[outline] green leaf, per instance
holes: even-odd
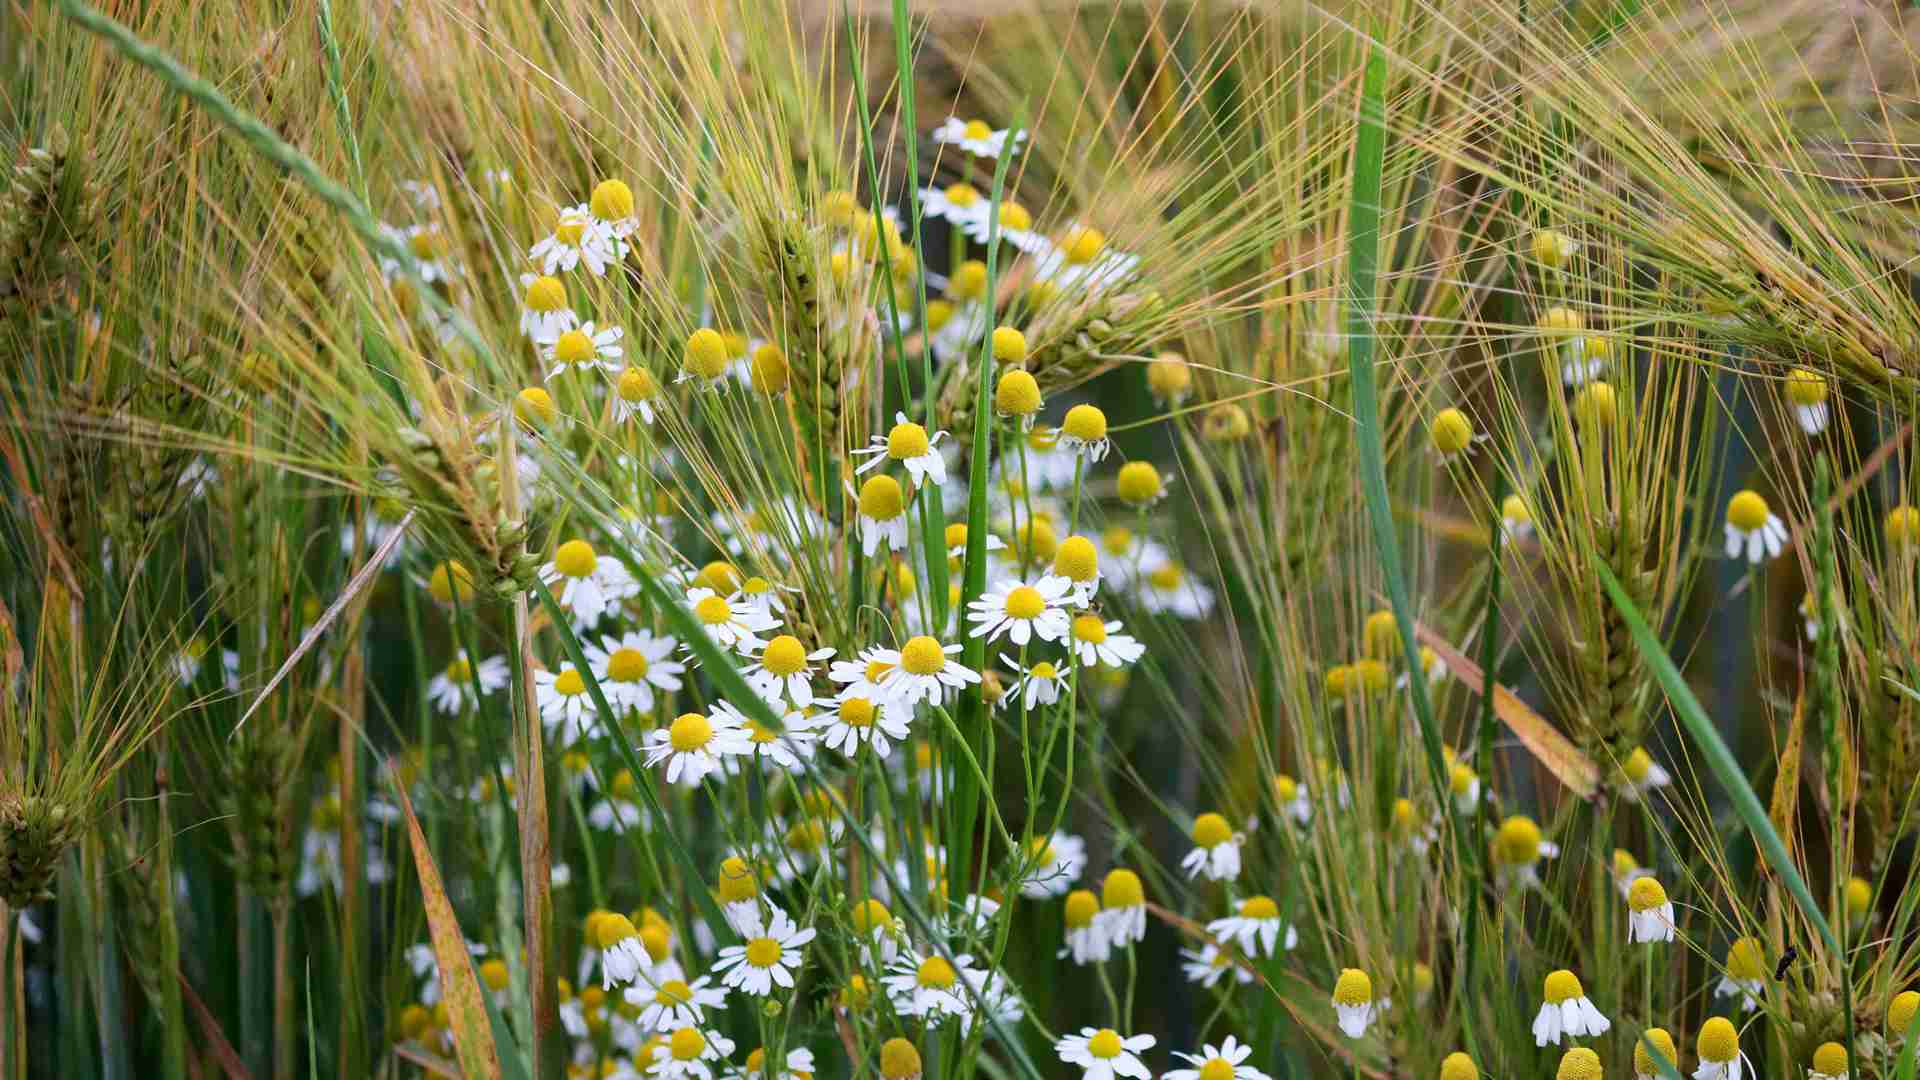
[[[1662,645],[1609,568],[1597,556],[1593,564],[1610,599],[1625,621],[1642,656],[1652,668],[1683,727],[1706,758],[1710,768],[1727,791],[1734,808],[1753,835],[1762,855],[1783,881],[1805,917],[1816,928],[1838,962],[1844,964],[1844,950],[1794,864],[1782,840],[1732,754]]]

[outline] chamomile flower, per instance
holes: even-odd
[[[1091,404],[1079,404],[1068,411],[1059,429],[1059,446],[1089,463],[1096,463],[1103,459],[1111,445],[1108,435],[1108,421],[1103,411]]]
[[[879,649],[873,655],[873,659],[889,666],[880,683],[881,695],[894,697],[902,706],[910,707],[922,701],[937,701],[950,692],[981,681],[981,675],[950,658],[963,650],[960,644],[944,645],[932,637],[922,635],[909,639],[899,650]]]
[[[1138,1080],[1150,1080],[1152,1074],[1136,1055],[1154,1046],[1157,1038],[1150,1034],[1123,1036],[1109,1028],[1096,1029],[1086,1026],[1078,1034],[1062,1036],[1055,1044],[1056,1052],[1063,1062],[1081,1067],[1084,1080],[1113,1080],[1117,1077],[1132,1077]]]
[[[1019,884],[1021,894],[1032,899],[1042,899],[1066,894],[1084,871],[1087,860],[1084,841],[1081,837],[1056,831],[1049,837],[1035,837],[1030,841],[1028,858],[1021,864],[1026,868]]]
[[[577,669],[568,664],[556,672],[537,668],[534,673],[536,701],[547,731],[563,744],[570,744],[585,736],[595,723],[594,706],[587,692],[584,678]]]
[[[1581,245],[1567,234],[1551,229],[1535,230],[1529,239],[1529,248],[1534,259],[1549,268],[1556,269],[1564,267],[1580,249]]]
[[[1372,982],[1366,971],[1347,967],[1339,974],[1331,1000],[1336,1010],[1338,1026],[1350,1038],[1361,1038],[1382,1009],[1375,1001]]]
[[[951,960],[938,954],[920,955],[906,952],[897,958],[881,979],[896,1013],[934,1023],[947,1019],[969,1020],[973,1012],[972,998],[967,989],[983,980],[984,973],[973,967],[970,954],[956,954]]]
[[[722,973],[723,984],[754,996],[768,996],[775,986],[791,990],[804,957],[805,946],[815,938],[815,929],[798,927],[789,915],[777,908],[770,908],[770,916],[763,921],[757,918],[749,925],[737,927],[744,944],[721,948],[713,969]]]
[[[686,604],[711,639],[718,645],[750,655],[753,649],[761,648],[767,643],[758,635],[778,628],[781,622],[760,608],[747,602],[740,592],[724,596],[707,587],[697,586],[686,591]]]
[[[760,1080],[764,1077],[799,1080],[811,1080],[816,1067],[815,1057],[811,1049],[798,1047],[787,1052],[784,1068],[777,1068],[769,1074],[765,1065],[766,1053],[765,1048],[757,1048],[749,1054],[738,1076],[738,1080]]]
[[[1650,1042],[1667,1063],[1677,1068],[1679,1059],[1676,1045],[1670,1033],[1662,1028],[1652,1027],[1644,1030],[1640,1039],[1636,1040],[1633,1053],[1635,1080],[1652,1080],[1662,1074],[1659,1064],[1647,1047]]]
[[[1831,411],[1828,403],[1829,389],[1825,376],[1806,368],[1793,368],[1785,380],[1784,393],[1797,422],[1807,435],[1820,435],[1827,427],[1831,418]]]
[[[1132,636],[1121,632],[1124,624],[1119,620],[1104,621],[1097,615],[1087,612],[1075,616],[1070,625],[1070,635],[1066,642],[1078,663],[1084,666],[1103,665],[1112,668],[1123,668],[1131,665],[1144,655],[1145,646]]]
[[[1725,961],[1725,970],[1715,989],[1715,997],[1739,997],[1742,1011],[1751,1011],[1759,1007],[1768,973],[1763,948],[1756,938],[1744,936],[1734,940],[1728,950]]]
[[[1629,942],[1671,942],[1675,936],[1674,909],[1663,887],[1652,875],[1638,877],[1629,887],[1626,899],[1629,912]]]
[[[853,451],[855,455],[871,457],[856,469],[856,473],[865,473],[893,461],[904,467],[915,484],[943,484],[946,478],[946,462],[936,446],[947,432],[937,430],[930,436],[924,426],[908,420],[904,413],[897,412],[894,425],[886,435],[873,435],[869,447]]]
[[[1848,1080],[1850,1063],[1847,1049],[1838,1042],[1829,1041],[1822,1044],[1815,1049],[1808,1072],[1808,1080]]]
[[[723,700],[715,702],[715,710],[728,712],[746,729],[754,758],[769,760],[777,767],[794,774],[803,773],[812,757],[819,737],[816,719],[797,709],[790,710],[783,716],[781,730],[774,731],[740,712],[730,703]]]
[[[1000,204],[996,228],[994,219],[990,213],[983,213],[962,224],[963,229],[971,240],[983,244],[989,243],[996,234],[1001,242],[1006,243],[1023,252],[1037,253],[1045,250],[1051,243],[1046,236],[1034,229],[1032,215],[1022,204],[1008,200]]]
[[[1884,1033],[1887,1039],[1897,1045],[1912,1030],[1916,1016],[1920,1016],[1920,991],[1906,990],[1896,995],[1889,1004],[1886,1011]]]
[[[1696,1080],[1740,1080],[1745,1068],[1751,1066],[1739,1044],[1738,1031],[1730,1021],[1723,1017],[1714,1016],[1707,1019],[1703,1024],[1696,1038],[1696,1048],[1700,1063],[1693,1074]]]
[[[923,219],[944,219],[956,224],[964,224],[986,211],[990,201],[976,188],[969,183],[959,182],[944,188],[928,188],[921,191],[920,200]]]
[[[1511,882],[1518,884],[1538,884],[1537,865],[1540,859],[1558,856],[1558,846],[1543,839],[1539,826],[1528,816],[1516,815],[1506,819],[1499,828],[1492,843],[1492,856],[1498,870]]]
[[[1182,858],[1181,867],[1189,878],[1202,876],[1214,881],[1231,881],[1237,878],[1241,869],[1241,847],[1245,837],[1233,831],[1225,816],[1208,811],[1195,818],[1191,832],[1194,847]]]
[[[676,1029],[669,1037],[664,1055],[656,1054],[650,1076],[656,1080],[677,1080],[681,1078],[696,1078],[700,1080],[714,1080],[714,1065],[730,1057],[736,1046],[733,1042],[716,1032],[689,1026]]]
[[[1312,816],[1312,805],[1307,786],[1286,773],[1275,773],[1271,782],[1276,804],[1280,812],[1301,826],[1308,825]]]
[[[597,368],[609,374],[616,374],[625,368],[620,361],[624,351],[621,343],[624,331],[616,325],[597,329],[593,322],[589,321],[561,333],[551,340],[543,343],[542,355],[550,366],[548,377],[553,378],[567,371],[583,371]]]
[[[1604,1080],[1604,1071],[1598,1055],[1594,1050],[1583,1047],[1573,1047],[1564,1053],[1556,1071],[1555,1080]]]
[[[967,607],[970,636],[994,640],[1005,634],[1014,644],[1024,646],[1036,638],[1042,641],[1063,641],[1070,633],[1072,621],[1065,607],[1073,591],[1073,583],[1065,577],[1049,575],[1030,583],[1017,579],[1001,580]]]
[[[641,939],[640,932],[626,916],[613,912],[606,912],[589,922],[588,931],[593,946],[597,949],[604,987],[610,989],[616,985],[630,983],[651,966],[652,960]]]
[[[1141,603],[1150,613],[1171,615],[1190,620],[1203,619],[1211,613],[1216,599],[1212,590],[1195,580],[1182,564],[1169,557],[1156,564],[1145,564],[1138,582]]]
[[[614,380],[614,393],[612,397],[612,410],[614,421],[624,423],[639,415],[644,423],[651,425],[656,419],[655,407],[660,394],[660,384],[647,368],[635,365],[622,369]]]
[[[1100,909],[1098,919],[1102,925],[1102,933],[1115,948],[1123,948],[1144,939],[1146,927],[1146,915],[1143,885],[1138,875],[1131,870],[1118,868],[1108,872],[1102,884]]]
[[[1018,673],[1014,692],[1002,695],[995,704],[995,708],[1006,708],[1017,699],[1029,712],[1037,705],[1051,705],[1058,701],[1066,686],[1066,675],[1050,661],[1037,661],[1029,667],[1023,667],[1014,659],[1002,653],[1000,660]]]
[[[894,916],[880,900],[870,898],[853,904],[849,913],[849,920],[855,935],[862,966],[884,968],[897,958],[906,934],[904,921]]]
[[[788,701],[797,708],[808,708],[814,701],[812,678],[815,663],[832,658],[835,652],[830,646],[808,652],[798,638],[782,633],[768,641],[757,658],[742,673],[760,696],[774,702]]]
[[[908,521],[905,491],[896,479],[884,474],[870,477],[862,483],[857,495],[858,527],[864,555],[871,557],[884,547],[893,551],[903,550],[906,546]]]
[[[553,339],[578,324],[578,316],[570,306],[564,285],[556,277],[523,273],[520,280],[522,287],[522,308],[519,327],[521,334],[537,342]]]
[[[1239,985],[1250,985],[1255,979],[1254,973],[1238,962],[1232,950],[1221,948],[1213,944],[1207,944],[1198,950],[1180,949],[1183,975],[1190,981],[1207,988],[1215,986],[1221,978],[1231,972]]]
[[[569,271],[583,264],[594,277],[603,276],[611,265],[626,256],[627,246],[608,224],[595,218],[588,203],[562,210],[553,232],[535,244],[528,252],[528,258],[550,276]]]
[[[935,142],[956,145],[968,154],[978,158],[997,159],[1010,148],[1017,153],[1027,138],[1025,131],[1013,129],[994,129],[980,119],[964,120],[950,115],[931,133]]]
[[[1173,1052],[1173,1056],[1190,1063],[1195,1068],[1170,1070],[1163,1075],[1162,1080],[1270,1080],[1266,1074],[1252,1065],[1244,1064],[1253,1052],[1250,1046],[1237,1042],[1234,1036],[1228,1035],[1220,1045],[1205,1044],[1199,1054]]]
[[[1064,289],[1099,290],[1122,286],[1135,275],[1140,262],[1139,256],[1118,250],[1108,244],[1105,234],[1098,228],[1076,224],[1058,235],[1058,240],[1032,250],[1034,261],[1032,274],[1035,281]]]
[[[1030,373],[1019,367],[1011,367],[1000,374],[995,386],[994,405],[997,415],[1015,420],[1023,430],[1031,428],[1035,416],[1044,403],[1037,382]],[[1003,351],[1024,358],[1027,346],[1023,337],[1016,328],[1001,326],[993,331],[995,357],[999,358]]]
[[[428,697],[441,713],[456,715],[464,710],[476,707],[480,696],[497,692],[508,684],[511,677],[505,656],[490,657],[475,665],[463,648],[448,665],[428,683]]]
[[[929,301],[926,328],[930,335],[930,344],[937,359],[946,364],[964,353],[971,353],[988,333],[992,311],[981,299],[964,299],[957,301],[941,299]]]
[[[650,1032],[669,1032],[679,1028],[696,1026],[704,1022],[707,1010],[724,1004],[727,996],[725,988],[712,986],[709,976],[701,976],[690,982],[673,973],[663,976],[643,971],[623,994],[628,1003],[640,1009],[636,1020],[642,1030]]]
[[[753,748],[750,738],[734,712],[717,710],[709,716],[690,712],[679,715],[669,726],[656,729],[649,735],[645,763],[650,767],[663,763],[667,765],[666,777],[669,783],[681,783],[689,787],[697,786],[706,776],[721,770],[724,758],[752,754]]]
[[[921,1057],[913,1044],[905,1038],[894,1037],[882,1044],[879,1055],[880,1060],[879,1071],[882,1080],[919,1080],[923,1070]]]
[[[539,572],[541,581],[550,586],[559,585],[558,601],[571,612],[577,625],[591,628],[622,601],[638,594],[639,584],[616,557],[599,555],[586,540],[573,539],[559,545],[552,559]]]
[[[1292,927],[1284,924],[1276,903],[1270,896],[1255,895],[1238,902],[1235,914],[1208,922],[1206,928],[1208,933],[1223,941],[1232,943],[1241,952],[1250,956],[1273,956],[1284,934],[1285,948],[1290,950],[1297,946],[1297,933]]]
[[[1534,527],[1533,517],[1527,501],[1518,494],[1509,494],[1502,500],[1502,526],[1508,540],[1527,539],[1533,535]]]
[[[831,662],[828,672],[828,679],[843,686],[840,694],[865,698],[877,703],[892,696],[890,692],[882,689],[882,684],[895,667],[895,663],[881,658],[888,650],[876,646],[862,650],[854,660],[839,660]]]
[[[642,629],[619,635],[603,636],[598,645],[586,644],[583,651],[610,704],[621,710],[632,709],[644,713],[653,710],[657,694],[680,690],[685,666],[671,657],[679,642],[671,637],[656,637],[648,630]]]
[[[1766,499],[1751,490],[1741,490],[1730,499],[1726,512],[1725,535],[1725,552],[1728,559],[1744,558],[1748,562],[1757,565],[1780,554],[1789,536],[1784,522],[1772,512]]]
[[[1613,343],[1605,337],[1585,335],[1571,338],[1560,345],[1562,365],[1561,370],[1563,385],[1569,388],[1579,388],[1604,376],[1613,356]]]
[[[1070,957],[1076,965],[1103,962],[1110,956],[1111,947],[1099,918],[1100,908],[1099,900],[1092,891],[1081,889],[1067,893],[1063,906],[1064,944],[1058,955],[1063,958]]]
[[[906,741],[909,736],[910,708],[896,707],[889,697],[864,695],[851,686],[836,699],[833,710],[822,716],[820,734],[823,744],[849,757],[853,756],[863,747],[870,747],[878,757],[885,759],[890,753],[893,743]]]
[[[1669,772],[1654,762],[1644,747],[1636,747],[1619,764],[1619,785],[1622,796],[1629,801],[1636,801],[1657,788],[1669,785],[1672,779]]]
[[[1537,1014],[1532,1027],[1537,1046],[1558,1044],[1564,1036],[1596,1036],[1604,1033],[1612,1026],[1587,997],[1579,980],[1570,970],[1561,969],[1549,973],[1544,980],[1543,1005]]]
[[[1429,425],[1429,439],[1433,450],[1442,463],[1451,462],[1464,455],[1471,453],[1476,439],[1474,426],[1470,418],[1461,409],[1449,407],[1438,412]]]
[[[635,197],[629,185],[617,179],[608,178],[597,183],[591,194],[588,208],[596,220],[604,224],[618,237],[628,237],[639,225],[635,213]]]
[[[1457,761],[1450,767],[1449,780],[1449,788],[1456,810],[1463,815],[1472,813],[1478,808],[1481,792],[1481,780],[1471,767],[1463,761]]]
[[[709,327],[702,327],[692,333],[683,347],[678,382],[697,381],[703,389],[715,389],[729,376],[739,355],[720,332]]]

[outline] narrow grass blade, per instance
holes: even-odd
[[[1642,655],[1653,670],[1678,718],[1726,791],[1738,815],[1752,833],[1763,856],[1788,889],[1804,916],[1817,930],[1838,963],[1844,964],[1843,949],[1793,862],[1783,842],[1726,744],[1654,633],[1624,591],[1616,576],[1598,559],[1594,565],[1607,594],[1627,624]]]

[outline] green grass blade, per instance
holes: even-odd
[[[1844,968],[1845,961],[1841,945],[1824,916],[1732,754],[1649,625],[1625,593],[1616,576],[1597,558],[1593,564],[1606,592],[1628,626],[1640,652],[1654,672],[1683,727],[1703,754],[1767,861],[1784,882],[1797,905]]]

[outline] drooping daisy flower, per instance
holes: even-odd
[[[1596,1052],[1584,1047],[1573,1047],[1564,1054],[1557,1068],[1555,1080],[1603,1080],[1604,1074],[1600,1060]]]
[[[797,637],[783,633],[768,641],[757,658],[742,673],[758,694],[772,702],[788,701],[796,708],[808,708],[815,702],[811,680],[814,663],[832,658],[836,650],[828,646],[808,653]]]
[[[1759,941],[1752,937],[1744,936],[1736,939],[1730,946],[1725,961],[1725,973],[1715,988],[1715,996],[1736,996],[1740,998],[1742,1011],[1751,1011],[1758,1008],[1768,972],[1763,949]]]
[[[1235,833],[1225,817],[1209,811],[1195,818],[1191,833],[1195,847],[1182,858],[1181,867],[1189,878],[1201,876],[1218,881],[1232,881],[1238,877],[1241,867],[1240,847],[1244,839],[1240,834]]]
[[[1675,936],[1674,909],[1663,887],[1652,875],[1638,877],[1628,889],[1627,902],[1630,914],[1629,942],[1671,942]]]
[[[1456,810],[1463,815],[1473,813],[1478,806],[1481,792],[1481,781],[1470,765],[1462,761],[1456,761],[1450,769],[1449,788]]]
[[[1063,958],[1069,957],[1079,966],[1104,961],[1110,956],[1111,947],[1105,933],[1105,924],[1100,921],[1100,903],[1093,892],[1085,889],[1068,892],[1063,906],[1064,944],[1058,955]]]
[[[859,534],[864,555],[872,557],[883,547],[896,552],[906,547],[908,521],[905,491],[892,476],[881,474],[869,478],[862,483],[857,496]]]
[[[1561,370],[1563,385],[1569,388],[1579,388],[1604,376],[1613,356],[1612,342],[1604,337],[1593,335],[1571,337],[1560,345],[1562,365]]]
[[[1075,225],[1060,233],[1056,242],[1031,250],[1035,257],[1032,273],[1038,286],[1047,286],[1063,290],[1101,290],[1122,286],[1135,275],[1140,263],[1140,256],[1120,251],[1108,244],[1106,235],[1099,229],[1084,225]]]
[[[582,539],[566,541],[557,548],[551,561],[540,569],[540,579],[549,586],[560,585],[558,601],[571,612],[577,625],[590,628],[598,623],[603,615],[623,601],[639,593],[639,584],[616,557],[598,555],[590,544]]]
[[[1624,848],[1614,850],[1612,858],[1612,873],[1614,881],[1623,899],[1627,897],[1634,882],[1642,877],[1651,876],[1651,872],[1641,867],[1632,853]]]
[[[1375,1001],[1371,979],[1365,971],[1347,967],[1339,974],[1332,997],[1332,1003],[1336,1010],[1337,1020],[1342,1032],[1350,1038],[1361,1038],[1381,1010]]]
[[[904,706],[910,707],[922,701],[939,701],[949,692],[981,681],[981,675],[950,658],[963,650],[960,644],[944,645],[932,637],[922,635],[909,639],[899,650],[881,649],[873,653],[872,660],[890,665],[879,685],[882,697],[892,697]]]
[[[897,412],[894,425],[885,436],[874,434],[868,447],[853,451],[855,455],[871,457],[856,469],[856,473],[865,473],[892,461],[903,466],[915,484],[943,484],[946,478],[946,461],[936,447],[947,432],[937,431],[930,436],[924,426],[909,421],[904,413]]]
[[[1729,560],[1742,558],[1755,565],[1780,555],[1789,535],[1784,522],[1772,512],[1766,499],[1751,490],[1742,490],[1732,497],[1727,505],[1725,531],[1725,551]]]
[[[734,1042],[716,1032],[689,1026],[674,1031],[668,1039],[666,1055],[656,1055],[650,1076],[659,1080],[672,1080],[683,1077],[713,1080],[715,1063],[728,1059],[735,1048]]]
[[[816,1067],[815,1057],[811,1049],[798,1047],[787,1052],[784,1068],[777,1068],[770,1073],[771,1078],[792,1078],[796,1080],[811,1080]],[[761,1080],[770,1077],[766,1068],[766,1049],[762,1047],[751,1051],[737,1076],[739,1080]]]
[[[994,704],[996,709],[1004,708],[1017,701],[1030,712],[1036,705],[1050,705],[1058,702],[1066,686],[1066,675],[1050,661],[1039,661],[1028,667],[1023,667],[1013,658],[1002,653],[1000,660],[1015,671],[1017,679],[1013,692],[1003,694]]]
[[[1036,637],[1042,641],[1063,641],[1069,633],[1072,621],[1065,606],[1073,590],[1073,583],[1064,577],[1048,575],[1030,584],[1017,579],[1001,580],[967,607],[970,636],[995,640],[1004,633],[1014,644],[1024,646]]]
[[[1815,1049],[1808,1072],[1808,1080],[1848,1080],[1849,1072],[1849,1056],[1845,1047],[1837,1042],[1827,1041]]]
[[[1740,1047],[1737,1029],[1726,1017],[1709,1017],[1702,1025],[1696,1039],[1696,1048],[1700,1063],[1693,1074],[1696,1080],[1739,1080],[1749,1063]]]
[[[1151,614],[1168,614],[1187,619],[1203,619],[1211,613],[1215,600],[1213,591],[1195,580],[1178,561],[1168,558],[1156,564],[1145,564],[1139,580],[1141,602]]]
[[[1604,1033],[1612,1026],[1587,997],[1578,978],[1569,970],[1561,969],[1549,973],[1544,980],[1543,1004],[1534,1021],[1532,1030],[1538,1046],[1558,1044],[1564,1035],[1579,1036],[1596,1036]]]
[[[1081,837],[1055,831],[1050,837],[1034,837],[1030,842],[1028,858],[1022,863],[1026,870],[1020,881],[1020,893],[1028,898],[1041,899],[1062,895],[1068,891],[1084,870],[1086,863],[1085,844]]]
[[[737,354],[729,345],[721,333],[709,327],[702,327],[691,334],[683,348],[679,376],[675,382],[697,381],[703,389],[717,389],[727,377]]]
[[[1151,1033],[1126,1037],[1109,1028],[1096,1029],[1086,1026],[1078,1034],[1062,1036],[1056,1043],[1056,1051],[1063,1062],[1082,1067],[1084,1080],[1112,1080],[1116,1077],[1132,1077],[1138,1080],[1150,1080],[1152,1074],[1136,1055],[1154,1046],[1156,1039]]]
[[[1144,939],[1146,927],[1146,915],[1143,885],[1137,874],[1128,869],[1116,868],[1108,873],[1102,884],[1101,905],[1098,918],[1102,924],[1102,933],[1115,948],[1123,948]]]
[[[681,783],[689,787],[697,786],[705,777],[722,769],[723,758],[752,754],[753,745],[745,729],[736,718],[738,713],[717,710],[708,716],[690,712],[679,715],[669,727],[655,729],[649,736],[645,763],[650,767],[666,762],[668,783]]]
[[[689,982],[679,977],[654,978],[651,972],[644,972],[623,992],[626,1001],[640,1010],[637,1022],[643,1031],[668,1032],[684,1027],[694,1027],[704,1022],[706,1010],[724,1004],[727,994],[726,989],[712,986],[710,977],[702,976]]]
[[[1807,435],[1820,435],[1830,423],[1831,411],[1828,403],[1829,391],[1827,380],[1819,373],[1806,368],[1794,368],[1788,373],[1784,388],[1786,398],[1800,427]]]
[[[429,698],[438,710],[451,716],[467,709],[476,707],[480,696],[496,692],[508,684],[510,675],[506,659],[502,656],[489,657],[474,666],[463,648],[446,667],[430,681],[428,689]]]
[[[918,1018],[932,1024],[948,1019],[969,1020],[973,1011],[972,998],[966,987],[975,984],[984,974],[972,966],[972,957],[967,954],[955,955],[951,961],[939,954],[919,955],[907,952],[896,959],[882,980],[894,1009],[900,1015]]]
[[[1068,411],[1059,429],[1059,445],[1090,463],[1096,463],[1103,459],[1110,448],[1107,419],[1103,411],[1093,405],[1079,404]]]
[[[540,669],[534,671],[536,699],[544,724],[549,733],[563,745],[569,745],[586,736],[595,725],[594,705],[587,691],[584,677],[569,664],[556,672]]]
[[[1653,760],[1644,747],[1636,747],[1619,765],[1619,784],[1622,796],[1629,801],[1635,801],[1657,788],[1670,785],[1671,775]]]
[[[583,371],[597,368],[609,374],[616,374],[625,367],[620,361],[624,350],[620,344],[623,334],[621,327],[611,326],[596,330],[595,323],[588,321],[579,326],[565,331],[543,344],[543,356],[550,366],[548,377],[553,378],[567,371]]]
[[[650,426],[655,420],[655,405],[660,393],[660,386],[650,371],[640,366],[628,366],[620,371],[615,380],[612,404],[613,418],[617,423],[624,423],[637,415]]]
[[[610,704],[619,710],[631,709],[646,713],[654,708],[657,692],[672,692],[681,689],[684,665],[671,657],[678,643],[673,637],[655,637],[649,630],[641,629],[623,635],[602,637],[599,645],[587,644],[583,651]]]
[[[885,905],[876,899],[870,898],[853,904],[849,913],[849,920],[854,931],[862,965],[882,968],[892,963],[899,955],[901,943],[905,940],[905,923],[891,914]]]
[[[1180,949],[1183,973],[1188,980],[1207,988],[1213,988],[1223,976],[1231,972],[1238,984],[1247,985],[1255,981],[1255,974],[1239,962],[1231,949],[1223,949],[1213,944],[1207,944],[1199,950]]]
[[[554,339],[577,324],[578,316],[569,304],[564,285],[556,277],[528,274],[523,274],[520,280],[523,288],[522,311],[519,326],[521,334],[537,342]]]
[[[1250,1046],[1237,1042],[1234,1036],[1228,1035],[1220,1045],[1205,1044],[1199,1054],[1174,1052],[1173,1056],[1190,1063],[1195,1068],[1170,1070],[1163,1075],[1162,1080],[1270,1080],[1266,1074],[1252,1065],[1244,1064],[1253,1052]],[[1446,1076],[1443,1068],[1442,1080],[1454,1080]],[[1475,1080],[1470,1076],[1464,1080]]]
[[[686,604],[714,642],[722,647],[747,654],[767,644],[759,635],[779,627],[779,621],[760,608],[749,603],[737,592],[724,596],[707,587],[693,587],[686,592]]]
[[[1676,1045],[1670,1033],[1663,1028],[1653,1027],[1643,1031],[1640,1039],[1636,1040],[1633,1055],[1635,1080],[1654,1080],[1663,1074],[1647,1044],[1651,1043],[1669,1065],[1677,1070],[1679,1059]]]
[[[1011,367],[1000,374],[996,383],[994,400],[995,410],[998,415],[1015,420],[1023,430],[1031,427],[1035,416],[1044,403],[1037,382],[1031,374],[1018,367]],[[1001,326],[993,331],[993,346],[996,359],[1004,351],[1024,357],[1026,350],[1025,339],[1016,328]]]
[[[639,226],[635,214],[635,198],[631,189],[625,182],[610,178],[601,181],[595,186],[590,196],[589,209],[595,219],[607,225],[616,236],[627,237]]]
[[[1531,511],[1525,499],[1517,494],[1509,494],[1502,500],[1502,525],[1508,539],[1515,540],[1528,538],[1533,534],[1534,524]]]
[[[1297,932],[1283,923],[1276,902],[1268,896],[1255,895],[1240,902],[1235,914],[1208,922],[1206,930],[1220,940],[1233,943],[1240,952],[1250,956],[1273,956],[1284,934],[1286,950],[1291,950],[1297,946]]]
[[[589,931],[598,950],[604,988],[634,981],[652,962],[638,931],[627,917],[616,912],[607,912],[589,924]]]
[[[754,996],[768,996],[775,986],[791,990],[804,957],[805,946],[814,939],[815,931],[811,928],[800,929],[785,912],[772,907],[770,918],[738,928],[744,944],[721,948],[713,969],[723,973],[723,984]]]
[[[857,693],[851,686],[837,698],[834,710],[822,716],[821,741],[830,748],[852,758],[862,746],[870,746],[875,754],[883,759],[889,756],[893,742],[905,742],[909,735],[910,707],[897,707],[886,697],[873,697]]]
[[[1276,773],[1271,780],[1276,804],[1281,813],[1303,826],[1310,822],[1312,815],[1312,805],[1307,787],[1286,773]]]
[[[1558,846],[1543,839],[1539,827],[1531,818],[1524,815],[1516,815],[1506,819],[1500,827],[1492,843],[1493,862],[1508,881],[1517,884],[1538,884],[1537,865],[1540,859],[1558,856]]]
[[[931,133],[935,142],[956,145],[971,156],[995,160],[1010,148],[1017,154],[1027,137],[1023,130],[1005,129],[995,130],[982,120],[964,120],[950,115]]]

